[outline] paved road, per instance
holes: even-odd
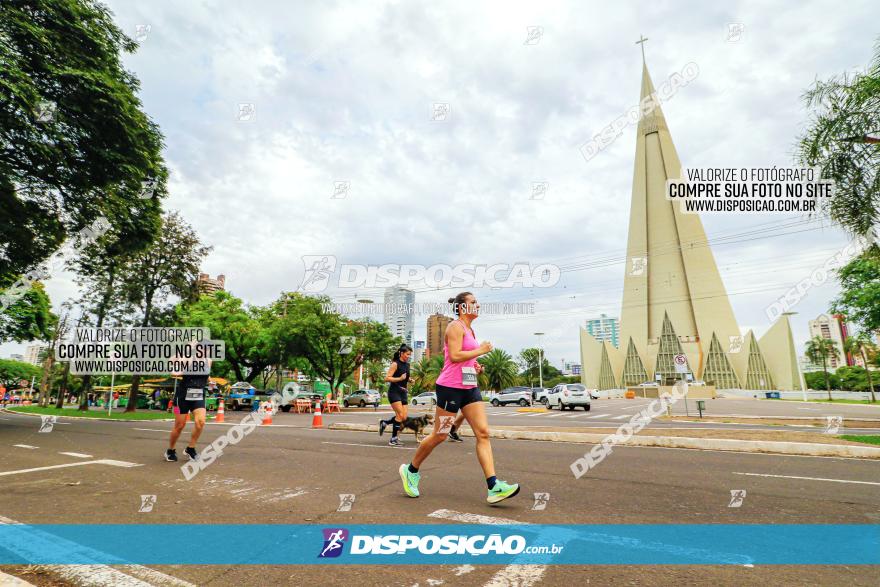
[[[646,399],[599,399],[592,402],[590,412],[581,409],[561,411],[557,409],[541,413],[518,412],[519,405],[512,405],[486,408],[490,424],[544,427],[615,428],[627,421],[635,414],[647,407],[654,400]],[[786,402],[780,406],[780,402],[770,401],[717,399],[719,400],[706,400],[706,416],[739,415],[747,416],[770,415],[820,419],[832,415],[880,420],[880,407],[838,404],[826,409],[825,404],[806,404],[798,402]],[[653,429],[700,429],[761,430],[780,431],[782,427],[760,423],[760,419],[753,422],[736,424],[673,422],[655,420],[647,427]],[[377,412],[344,412],[344,421],[363,423],[376,423],[379,415],[386,418],[391,412],[387,406],[381,406]],[[697,416],[694,400],[690,400],[687,413],[683,404],[673,406],[672,414]],[[857,433],[861,432],[878,433],[878,429],[862,429],[853,424],[847,424],[844,432]],[[419,414],[434,410],[421,406],[409,406],[410,413]],[[805,428],[792,428],[799,431],[822,433],[823,429],[804,424]]]
[[[403,448],[388,447],[376,434],[310,429],[310,416],[286,414],[275,420],[286,425],[256,430],[191,481],[185,481],[178,466],[162,461],[169,422],[110,422],[72,421],[58,424],[51,433],[38,433],[39,419],[0,413],[0,516],[29,523],[186,523],[436,523],[448,521],[431,515],[443,510],[540,523],[880,523],[880,463],[866,460],[780,456],[666,449],[618,448],[601,465],[577,481],[568,468],[589,446],[555,443],[493,440],[499,477],[522,483],[522,495],[493,509],[485,503],[485,485],[473,452],[473,439],[441,446],[423,468],[422,497],[416,500],[403,496],[395,468],[410,459],[415,443],[409,435]],[[341,584],[414,586],[453,585],[669,584],[876,585],[875,567],[550,567],[527,570],[530,575],[511,581],[518,567],[356,567],[326,569],[307,567],[155,567],[167,575],[195,585]],[[340,492],[357,496],[351,512],[337,512]],[[532,511],[534,492],[550,493],[547,510]],[[157,495],[154,511],[138,513],[142,495]],[[741,508],[729,508],[730,491],[748,491]],[[211,424],[203,440],[210,441],[228,430],[228,426]],[[105,463],[80,464],[103,459],[139,465],[131,467]],[[351,415],[325,416],[325,421]]]

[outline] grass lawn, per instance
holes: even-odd
[[[14,412],[45,415],[85,417],[100,419],[127,420],[151,420],[168,419],[174,416],[163,411],[151,410],[141,410],[131,413],[127,413],[119,411],[114,411],[109,417],[106,410],[95,408],[85,411],[80,411],[75,408],[69,408],[57,409],[53,407],[43,407],[31,405],[32,406],[7,406],[8,410]]]
[[[855,442],[860,442],[870,444],[880,445],[880,435],[842,435],[837,438],[839,438]]]

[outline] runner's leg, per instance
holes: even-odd
[[[468,404],[462,407],[462,412],[474,434],[476,441],[476,449],[477,457],[487,479],[495,476],[494,460],[491,446],[489,438],[489,432],[488,423],[484,407],[484,402],[480,401],[476,401]]]
[[[418,469],[423,461],[429,456],[435,447],[446,440],[447,434],[438,432],[441,425],[441,419],[444,417],[454,417],[455,413],[446,411],[438,407],[435,409],[434,428],[433,432],[420,443],[412,462],[412,467]]]
[[[194,426],[188,446],[194,448],[205,426],[206,418],[206,408],[197,408],[192,410]]]

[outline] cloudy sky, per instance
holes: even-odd
[[[800,95],[814,80],[865,67],[870,57],[880,11],[876,1],[803,1],[794,6],[785,2],[526,2],[225,2],[204,0],[135,2],[108,1],[119,26],[133,38],[140,24],[146,33],[136,54],[124,56],[125,65],[139,78],[145,110],[163,129],[171,177],[166,208],[179,210],[214,249],[202,268],[211,274],[225,273],[229,290],[251,303],[262,304],[301,284],[304,255],[334,255],[340,264],[556,263],[564,272],[553,288],[476,290],[480,301],[535,301],[534,316],[484,316],[476,324],[477,335],[512,353],[535,343],[534,331],[547,332],[547,356],[554,364],[578,358],[577,327],[598,314],[620,315],[636,128],[629,126],[612,146],[587,162],[578,148],[639,100],[641,54],[635,41],[645,34],[647,62],[656,86],[690,62],[698,63],[700,75],[662,106],[682,163],[689,167],[790,166],[796,138],[808,120]],[[708,238],[722,240],[713,249],[741,328],[762,334],[770,325],[763,309],[848,242],[845,234],[823,221],[793,216],[704,216]],[[793,324],[799,345],[807,336],[806,321],[826,310],[837,289],[831,279],[801,300]],[[56,306],[76,292],[69,276],[60,274],[47,284]],[[381,290],[327,290],[340,302],[366,297],[381,301]],[[455,292],[418,287],[417,302],[443,301]],[[435,103],[449,105],[445,120],[432,120]],[[531,198],[534,182],[548,183],[544,199]],[[255,116],[239,121],[240,104],[253,104]],[[345,198],[333,198],[336,182],[350,182]],[[424,316],[417,316],[416,339],[424,339]],[[741,24],[741,34],[729,38],[733,23]],[[23,347],[6,344],[3,355]]]

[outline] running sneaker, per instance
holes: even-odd
[[[487,503],[494,504],[514,496],[519,492],[520,488],[519,484],[508,484],[507,482],[500,480],[496,480],[494,487],[488,490]]]
[[[379,424],[379,435],[382,436],[386,427],[388,424],[385,420],[381,420]]]
[[[178,461],[178,458],[176,454],[176,450],[174,449],[167,449],[165,455],[165,460],[170,462],[174,462]]]
[[[420,474],[418,472],[414,473],[410,472],[408,464],[402,464],[399,469],[399,473],[403,483],[404,490],[409,497],[418,498],[419,494],[418,486],[420,478]]]
[[[459,435],[455,429],[453,427],[448,434],[449,439],[455,442],[463,442],[463,440]]]
[[[403,446],[403,444],[399,439],[399,438],[395,436],[390,439],[389,444],[391,446]]]
[[[185,449],[185,453],[189,456],[190,460],[195,460],[198,458],[198,454],[195,448],[193,447],[188,447]]]

